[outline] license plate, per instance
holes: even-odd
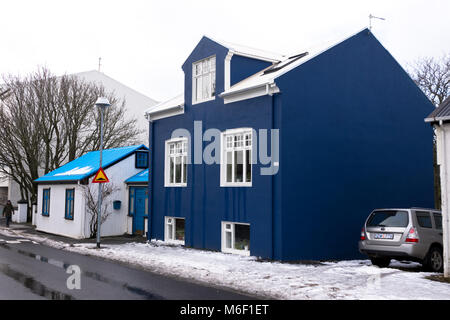
[[[394,235],[389,233],[375,233],[374,235],[374,239],[385,239],[392,240],[394,237]]]

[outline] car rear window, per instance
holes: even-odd
[[[407,211],[385,210],[387,211],[377,211],[373,212],[368,220],[367,225],[369,227],[407,227],[409,220]]]
[[[431,216],[430,216],[429,212],[416,212],[417,221],[419,226],[423,228],[432,228]]]

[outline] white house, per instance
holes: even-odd
[[[98,192],[98,185],[91,182],[99,169],[99,151],[92,151],[41,177],[35,181],[38,185],[38,197],[37,210],[33,214],[37,230],[79,239],[93,237],[91,227],[95,222],[95,211],[91,209],[96,207]],[[148,169],[148,148],[144,145],[126,147],[103,150],[103,169],[110,182],[104,185],[112,189],[111,195],[104,197],[102,210],[104,216],[108,216],[101,226],[101,236],[111,236],[135,233],[145,235],[145,222],[148,212],[146,185],[145,180],[138,184],[141,188],[138,193],[135,188],[129,188],[128,180],[133,180]],[[94,206],[90,205],[90,198]]]
[[[435,129],[437,154],[437,163],[440,168],[441,198],[443,237],[444,246],[443,250],[444,266],[444,273],[445,277],[450,277],[450,196],[449,194],[450,190],[450,97],[449,97],[424,120],[433,125]]]

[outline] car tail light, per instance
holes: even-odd
[[[413,227],[411,227],[406,238],[405,242],[415,243],[419,242],[419,237],[417,232],[415,228]]]
[[[361,231],[360,241],[361,240],[365,240],[366,239],[365,235],[365,231],[364,226]]]

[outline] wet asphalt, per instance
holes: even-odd
[[[256,299],[224,288],[206,286],[201,284],[161,275],[122,264],[53,248],[18,237],[9,237],[0,235],[0,300],[37,300],[41,299],[60,300],[145,300],[165,299],[174,300],[227,300]],[[80,270],[80,278],[75,271]]]

